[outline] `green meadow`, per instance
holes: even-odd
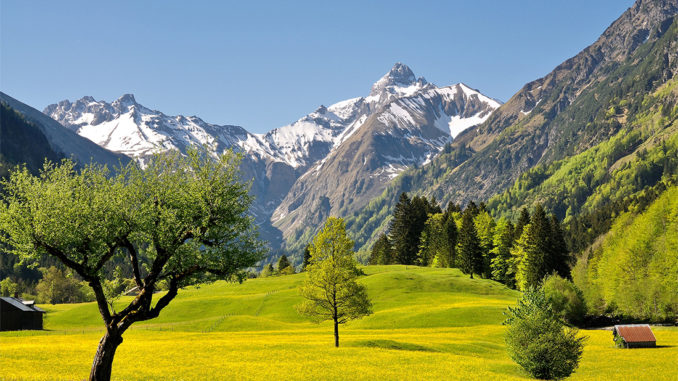
[[[341,348],[334,348],[331,324],[311,324],[296,313],[293,306],[301,301],[296,291],[306,275],[302,274],[248,280],[241,284],[222,282],[181,290],[178,297],[155,320],[131,326],[117,352],[113,369],[113,380],[211,380],[215,379],[270,380],[312,379],[316,380],[489,379],[529,379],[528,375],[508,357],[503,339],[502,312],[519,297],[519,293],[493,281],[469,278],[456,270],[398,266],[364,266],[366,275],[359,280],[366,285],[374,307],[374,314],[340,327]],[[87,377],[103,327],[95,303],[41,306],[47,311],[44,331],[0,332],[0,380],[79,380]],[[580,366],[571,378],[575,380],[628,379],[676,380],[678,376],[678,328],[654,328],[659,349],[614,349],[611,332],[600,330],[579,331],[588,338]],[[130,300],[124,297],[119,300],[120,307]]]

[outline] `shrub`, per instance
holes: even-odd
[[[528,288],[514,309],[510,307],[505,314],[507,318],[504,324],[508,326],[505,339],[510,357],[534,377],[540,379],[559,379],[569,376],[577,367],[583,351],[585,337],[576,338],[577,330],[566,328],[553,309],[543,290]]]
[[[583,294],[570,280],[561,277],[558,275],[554,274],[547,277],[544,282],[542,288],[554,311],[557,314],[567,322],[573,325],[578,325],[583,322],[586,314],[586,307]]]

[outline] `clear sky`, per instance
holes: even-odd
[[[240,125],[253,132],[262,132],[293,122],[323,104],[328,105],[344,99],[367,95],[372,84],[400,60],[416,73],[439,86],[462,82],[504,102],[527,82],[549,73],[555,66],[592,43],[624,11],[633,4],[633,0],[409,1],[221,1],[44,1],[0,0],[0,90],[40,110],[49,104],[90,95],[99,100],[111,101],[126,93],[134,93],[139,103],[171,115],[196,115],[211,123]]]

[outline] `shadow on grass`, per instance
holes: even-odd
[[[368,340],[364,341],[359,341],[350,343],[349,346],[359,347],[378,348],[396,350],[418,351],[429,352],[439,352],[438,350],[431,348],[415,344],[409,343],[400,342],[391,340]]]

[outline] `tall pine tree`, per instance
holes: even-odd
[[[530,223],[530,215],[527,208],[523,207],[520,211],[520,215],[514,229],[514,240],[517,241],[521,236],[523,232],[524,227]]]
[[[381,234],[373,246],[370,259],[368,264],[377,265],[386,265],[395,263],[395,258],[393,249],[390,240],[386,234]]]
[[[395,207],[394,213],[394,217],[389,230],[389,237],[393,247],[397,263],[404,264],[413,264],[417,257],[417,253],[419,248],[419,237],[415,233],[413,226],[415,222],[412,203],[407,194],[403,192],[400,196],[399,200]]]
[[[482,252],[480,240],[477,233],[474,221],[474,213],[478,208],[471,208],[467,207],[463,214],[461,229],[459,233],[459,249],[460,269],[466,274],[470,274],[470,278],[473,279],[473,273],[481,274],[482,270]]]
[[[568,249],[564,237],[563,231],[560,223],[555,215],[551,215],[550,228],[551,228],[550,241],[550,252],[546,260],[549,273],[555,272],[564,278],[570,278],[570,258]]]

